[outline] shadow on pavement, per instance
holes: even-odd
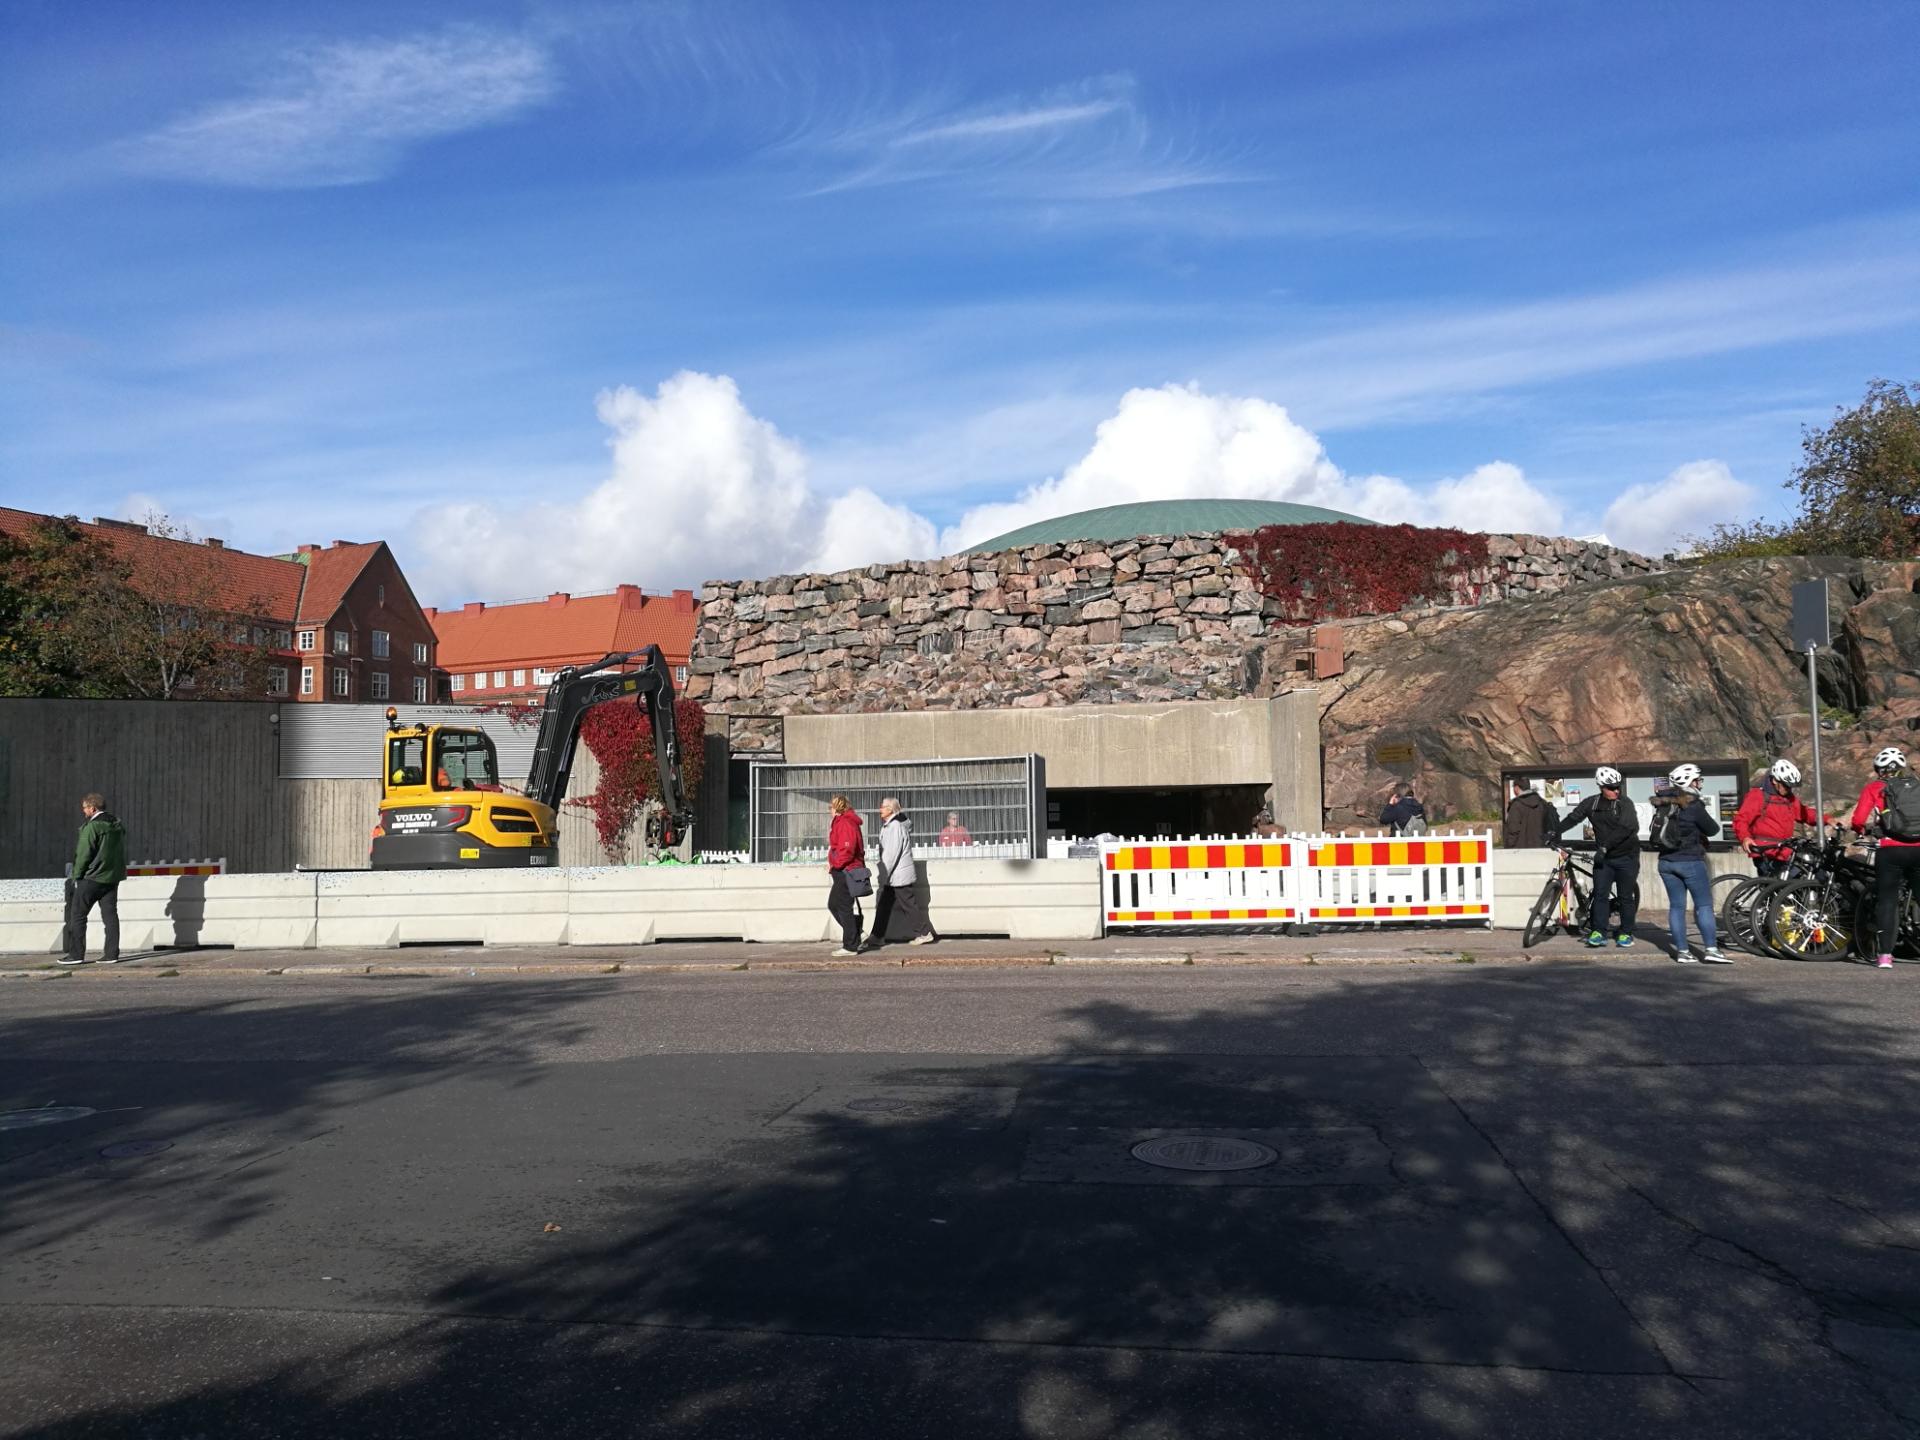
[[[1248,990],[1248,1004],[1211,1011],[1049,999],[1069,1038],[1041,1057],[862,1057],[799,1085],[766,1057],[677,1056],[558,1067],[532,1057],[591,1031],[593,995],[585,983],[344,1001],[274,1011],[269,1037],[245,1004],[183,1005],[148,1049],[200,1057],[196,1124],[268,1127],[287,1145],[232,1174],[183,1173],[177,1192],[103,1171],[67,1171],[15,1150],[0,1173],[16,1267],[135,1206],[200,1206],[190,1244],[272,1224],[290,1200],[277,1157],[353,1121],[346,1101],[415,1096],[479,1068],[509,1088],[563,1087],[544,1106],[590,1091],[633,1123],[605,1131],[606,1163],[547,1178],[591,1187],[559,1232],[412,1247],[398,1262],[414,1288],[328,1312],[169,1310],[145,1320],[178,1392],[155,1400],[131,1386],[15,1432],[48,1440],[101,1435],[721,1435],[1344,1436],[1640,1435],[1653,1426],[1699,1435],[1906,1435],[1920,1399],[1905,1370],[1920,1331],[1915,1064],[1865,986],[1853,1004],[1694,974],[1565,968]],[[132,1042],[130,1015],[0,1023],[0,1046],[54,1066]],[[1143,1166],[1130,1146],[1165,1134],[1256,1140],[1276,1157],[1256,1170],[1198,1175]],[[57,1392],[80,1393],[62,1310],[15,1354]],[[266,1053],[301,1062],[248,1083]]]

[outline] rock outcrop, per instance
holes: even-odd
[[[1783,750],[1808,770],[1805,659],[1790,647],[1792,584],[1822,573],[1829,578],[1835,646],[1820,661],[1821,700],[1841,728],[1822,731],[1828,797],[1853,794],[1875,749],[1920,739],[1920,595],[1914,594],[1920,566],[1830,559],[1777,559],[1703,564],[1653,576],[1582,588],[1534,604],[1442,613],[1415,619],[1394,633],[1381,621],[1355,630],[1348,641],[1353,660],[1340,680],[1322,684],[1325,794],[1330,816],[1370,805],[1410,768],[1377,764],[1378,747],[1412,746],[1427,799],[1450,812],[1493,812],[1502,767],[1621,760],[1747,758],[1756,764]]]

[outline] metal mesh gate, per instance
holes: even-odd
[[[1038,754],[1018,757],[858,763],[792,764],[765,762],[753,764],[750,779],[751,857],[756,862],[824,859],[833,795],[844,794],[861,815],[869,845],[877,842],[881,799],[896,798],[913,824],[916,853],[1035,859],[1045,854],[1045,764]]]

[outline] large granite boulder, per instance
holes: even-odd
[[[1829,807],[1857,789],[1867,760],[1882,744],[1920,743],[1920,621],[1919,566],[1821,557],[1711,563],[1567,591],[1549,598],[1429,617],[1396,634],[1375,628],[1340,680],[1322,685],[1326,801],[1333,824],[1377,811],[1379,796],[1412,772],[1449,814],[1497,812],[1499,771],[1507,766],[1743,756],[1759,763],[1780,747],[1808,769],[1805,661],[1790,643],[1791,587],[1819,573],[1829,577],[1835,647],[1820,660],[1821,700],[1842,728],[1822,732]],[[1418,755],[1411,767],[1377,757],[1409,744]]]

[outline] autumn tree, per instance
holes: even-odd
[[[1900,384],[1876,378],[1859,405],[1838,411],[1830,425],[1802,430],[1803,457],[1785,485],[1799,494],[1799,514],[1783,524],[1720,525],[1701,546],[1706,554],[1724,557],[1793,554],[1828,554],[1888,558],[1913,555],[1920,547],[1920,384]]]

